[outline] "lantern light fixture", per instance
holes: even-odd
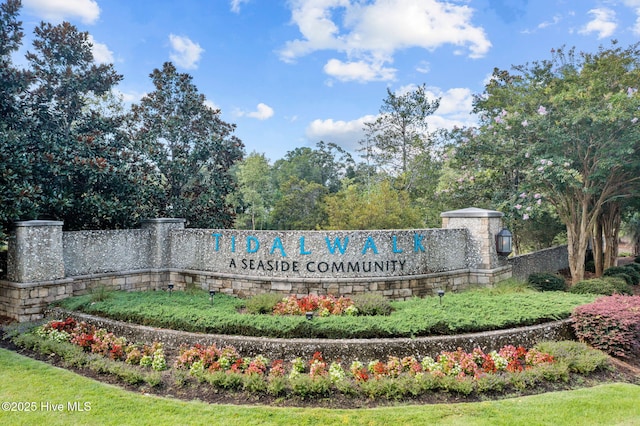
[[[496,236],[496,251],[499,256],[506,257],[512,252],[512,233],[504,227]]]

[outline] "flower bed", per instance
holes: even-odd
[[[358,314],[358,311],[351,299],[344,297],[336,298],[330,295],[328,296],[323,295],[319,296],[315,295],[310,295],[299,298],[295,295],[292,295],[275,305],[273,312],[274,315],[303,315],[309,312],[317,312],[319,316],[324,317],[332,315],[345,315],[354,316]]]
[[[118,337],[104,329],[89,325],[85,322],[79,322],[70,317],[65,320],[56,320],[50,321],[35,329],[35,335],[59,342],[69,342],[81,347],[84,351],[105,356],[113,360],[122,361],[131,365],[139,365],[145,367],[151,367],[157,371],[165,370],[167,366],[162,344],[155,341],[152,345],[142,345],[128,342],[124,337]]]
[[[144,345],[134,344],[105,330],[69,318],[63,321],[51,321],[29,333],[18,334],[13,340],[16,344],[49,354],[54,353],[63,358],[66,363],[117,376],[131,384],[147,383],[152,386],[211,386],[218,389],[245,392],[273,397],[291,396],[304,399],[311,397],[338,395],[342,397],[395,399],[417,398],[428,393],[443,391],[464,395],[486,392],[512,392],[534,387],[546,382],[567,381],[571,373],[587,374],[607,367],[607,356],[578,342],[547,342],[530,349],[508,345],[498,350],[486,353],[477,348],[470,352],[461,350],[440,352],[435,358],[410,356],[402,357],[390,356],[385,360],[327,360],[319,350],[309,358],[299,357],[289,360],[268,358],[262,355],[244,357],[232,346],[200,345],[182,345],[176,353],[170,349],[166,360],[160,344]]]

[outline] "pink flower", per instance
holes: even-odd
[[[522,207],[522,205],[518,204],[514,206],[517,210],[520,210]]]
[[[523,216],[523,220],[527,220],[529,219],[529,215],[528,214],[524,214]]]
[[[540,105],[537,111],[539,115],[543,115],[543,116],[547,114],[547,111],[545,107],[541,105]]]
[[[527,196],[526,192],[524,192],[520,194],[519,197],[522,198],[526,198]]]
[[[527,127],[528,126],[528,122],[526,119],[522,121],[521,124],[523,127]]]
[[[534,193],[534,197],[535,199],[539,199],[541,198],[541,194],[540,193],[536,193],[535,195]]]

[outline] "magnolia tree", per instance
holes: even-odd
[[[569,265],[574,283],[584,278],[584,261],[589,241],[603,217],[619,210],[612,207],[621,200],[638,194],[640,175],[640,99],[637,88],[640,77],[640,52],[637,45],[624,49],[614,43],[610,48],[601,48],[594,54],[560,50],[552,51],[552,59],[514,68],[512,72],[496,70],[484,93],[475,99],[475,112],[481,115],[481,125],[476,129],[463,129],[456,132],[456,157],[464,179],[477,186],[477,181],[491,182],[506,210],[521,221],[531,220],[545,208],[552,207],[566,227],[569,252]],[[491,193],[488,183],[484,188]]]

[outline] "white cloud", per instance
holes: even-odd
[[[343,62],[337,59],[330,59],[324,67],[325,73],[341,81],[360,81],[362,82],[383,80],[381,81],[391,80],[395,78],[396,69],[392,68],[386,68],[379,64],[370,63],[365,61]]]
[[[197,63],[200,59],[201,55],[204,51],[199,44],[195,43],[186,36],[178,36],[170,33],[169,38],[172,50],[174,51],[170,54],[170,59],[178,65],[186,69],[193,69],[197,68]]]
[[[444,91],[435,87],[428,87],[427,92],[427,98],[434,100],[441,97],[440,106],[436,113],[427,118],[427,122],[431,131],[442,129],[451,129],[455,127],[471,126],[477,124],[476,116],[471,115],[473,95],[469,88],[454,88]],[[315,143],[321,140],[335,143],[347,150],[354,151],[360,148],[359,141],[364,139],[364,127],[366,122],[372,122],[378,118],[374,115],[367,115],[354,120],[348,121],[329,119],[315,119],[306,128],[305,135],[310,143]],[[408,85],[398,89],[396,93],[401,94],[415,89],[416,85]]]
[[[482,28],[471,24],[473,9],[467,6],[434,0],[376,0],[370,3],[354,0],[292,0],[292,20],[302,34],[302,38],[287,42],[280,52],[281,60],[291,62],[298,58],[319,50],[332,50],[346,55],[346,60],[331,59],[325,66],[325,72],[335,71],[335,76],[348,76],[350,80],[390,80],[394,78],[394,69],[384,67],[385,63],[392,62],[395,51],[415,47],[431,50],[449,44],[456,46],[458,51],[464,51],[472,58],[483,57],[492,45]]]
[[[247,3],[250,1],[248,0],[231,0],[231,11],[235,13],[239,13],[242,4]]]
[[[427,61],[421,61],[416,67],[416,71],[420,73],[426,74],[430,72],[431,68],[430,63]]]
[[[634,9],[634,13],[636,14],[636,20],[634,25],[632,28],[632,32],[636,35],[640,36],[640,0],[623,0],[623,4],[628,7]]]
[[[87,24],[92,24],[96,22],[100,14],[100,9],[96,1],[92,0],[23,0],[24,7],[32,13],[40,17],[44,20],[56,23],[73,18],[79,18],[82,23]]]
[[[215,111],[220,110],[220,108],[213,102],[207,99],[204,101],[204,105],[211,109]]]
[[[88,40],[92,45],[92,52],[94,57],[94,61],[99,64],[113,64],[114,60],[113,52],[110,50],[106,44],[96,42],[92,35],[89,34]]]
[[[594,18],[578,31],[583,34],[597,33],[599,39],[610,37],[617,28],[617,24],[615,20],[615,13],[613,10],[606,8],[599,8],[595,9],[591,9],[588,13],[594,16]]]
[[[347,150],[354,151],[359,148],[358,142],[364,138],[363,128],[365,123],[374,121],[377,117],[373,115],[367,115],[354,120],[347,121],[328,119],[317,119],[311,122],[308,126],[305,133],[308,140],[313,143],[322,141],[335,143]]]
[[[130,105],[139,102],[143,97],[147,95],[147,93],[141,92],[123,92],[118,89],[112,89],[115,96],[120,98],[125,104]]]
[[[251,111],[249,112],[240,110],[236,110],[235,113],[238,116],[245,116],[258,119],[259,120],[265,120],[271,118],[274,114],[273,108],[263,103],[259,103],[257,106],[255,111]]]

